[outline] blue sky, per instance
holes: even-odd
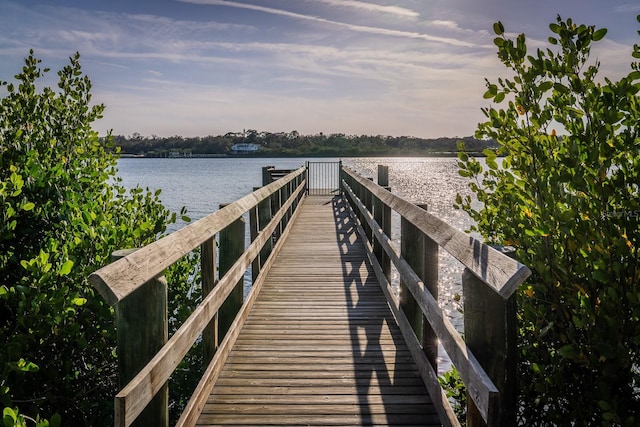
[[[66,64],[70,55],[79,50],[83,69],[92,79],[94,101],[106,104],[105,116],[93,126],[102,133],[112,128],[114,134],[206,136],[247,129],[276,132],[296,130],[303,134],[328,133],[402,135],[428,137],[472,135],[482,115],[484,79],[506,74],[492,46],[492,24],[500,19],[509,34],[525,33],[532,48],[543,46],[549,34],[548,26],[558,14],[578,22],[610,29],[606,38],[592,49],[592,56],[602,61],[601,74],[616,78],[630,71],[632,44],[640,42],[636,17],[640,12],[640,0],[191,0],[0,0],[0,80],[12,80],[31,47],[46,67],[56,70]],[[50,85],[56,82],[52,71]]]

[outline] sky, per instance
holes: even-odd
[[[601,74],[616,79],[630,72],[632,45],[638,42],[640,0],[47,0],[0,0],[0,80],[11,81],[32,48],[43,65],[52,69],[44,83],[56,84],[56,73],[76,51],[80,53],[83,70],[92,80],[92,101],[106,105],[104,117],[93,124],[102,135],[111,130],[115,135],[204,136],[253,129],[260,131],[364,135],[416,136],[429,138],[470,136],[484,117],[480,109],[489,105],[483,98],[485,80],[510,75],[497,58],[492,24],[500,20],[511,38],[523,32],[531,49],[546,47],[550,24],[559,15],[577,22],[609,29],[607,37],[592,48],[591,57],[601,61]]]

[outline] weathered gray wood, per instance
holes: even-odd
[[[197,425],[217,425],[228,423],[239,425],[271,424],[330,425],[337,422],[342,425],[365,425],[374,423],[407,425],[414,424],[427,425],[440,424],[396,324],[364,253],[362,241],[357,239],[343,203],[326,204],[326,197],[310,196],[305,199],[283,247],[270,270],[268,276],[203,410]]]
[[[423,255],[423,259],[421,263],[423,267],[421,272],[418,274],[425,286],[425,288],[433,297],[437,302],[438,296],[439,256],[438,258],[439,246],[424,233],[420,233],[421,243],[421,251]],[[437,371],[438,345],[438,338],[435,332],[423,314],[423,325],[421,341],[425,352],[435,371]],[[428,207],[425,203],[417,205],[426,211]]]
[[[430,293],[425,290],[424,284],[406,261],[399,255],[391,244],[389,237],[374,229],[376,236],[396,267],[400,276],[415,299],[426,318],[438,337],[453,364],[458,370],[469,391],[470,396],[486,418],[487,414],[497,411],[499,392],[459,334],[448,319],[443,314],[437,302]],[[353,206],[362,212],[366,212],[363,205],[359,200],[355,200]],[[373,219],[370,214],[366,214],[364,219],[373,224]],[[345,192],[353,194],[352,189],[346,187]]]
[[[415,362],[421,377],[434,404],[434,408],[439,415],[439,420],[446,426],[454,426],[459,427],[460,425],[445,393],[440,386],[436,372],[422,349],[422,347],[410,323],[400,305],[400,299],[395,297],[390,282],[387,278],[385,273],[373,255],[373,249],[371,245],[365,245],[371,262],[379,282],[380,286],[383,291],[409,349]],[[378,230],[374,230],[377,239],[383,234]],[[357,227],[359,233],[362,237],[364,234],[362,227]],[[344,190],[346,194],[352,191],[347,187]],[[364,208],[360,201],[356,201],[360,208]],[[350,207],[353,216],[355,217],[355,211]],[[386,250],[391,247],[387,244]],[[406,261],[403,261],[406,266]]]
[[[118,302],[115,306],[115,320],[117,336],[117,345],[120,388],[123,387],[137,375],[162,347],[168,341],[168,314],[167,283],[163,276],[144,284],[126,298]],[[166,382],[133,425],[140,427],[168,426],[168,388]],[[112,259],[116,260],[133,253],[134,249],[117,251],[112,254]]]
[[[262,168],[262,186],[266,186],[273,182],[272,176],[271,175],[271,171],[276,169],[275,168],[274,166],[266,166]]]
[[[401,218],[401,255],[411,267],[424,284],[426,289],[437,302],[438,296],[438,272],[439,268],[438,245],[431,239],[406,220]],[[421,311],[416,301],[402,280],[400,280],[400,298],[401,304],[433,368],[437,371],[437,358],[438,338]],[[421,209],[427,210],[427,204],[417,204]]]
[[[219,267],[220,275],[225,275],[242,255],[245,251],[245,234],[246,224],[244,218],[241,217],[220,232]],[[224,337],[236,316],[243,303],[243,292],[244,278],[240,278],[225,302],[221,306],[218,313],[218,335],[219,339]],[[219,207],[224,208],[224,204]]]
[[[249,211],[249,221],[250,237],[250,241],[254,241],[256,239],[260,229],[258,217],[258,205]],[[252,287],[259,273],[260,269],[260,260],[261,256],[259,254],[252,264]],[[261,187],[254,187],[254,191],[255,191]]]
[[[213,289],[217,282],[217,264],[216,259],[217,257],[216,242],[213,237],[201,244],[201,264],[202,298],[206,297]],[[218,336],[218,320],[217,313],[209,324],[205,327],[202,334],[203,348],[203,361],[206,366],[214,355],[219,341]]]
[[[424,270],[423,262],[424,256],[422,241],[420,233],[415,226],[405,219],[401,217],[401,256],[416,273],[420,277]],[[400,305],[412,328],[421,345],[424,345],[421,341],[423,332],[423,327],[422,322],[423,316],[415,299],[402,278],[401,277],[399,287],[399,295]]]
[[[203,300],[190,316],[146,366],[115,396],[115,410],[117,425],[128,426],[132,423],[154,396],[163,386],[203,330],[210,322],[239,280],[243,277],[244,273],[271,234],[275,230],[289,205],[294,201],[292,197],[274,217],[272,221],[262,234],[256,239],[225,276],[221,278],[214,288]],[[296,196],[304,191],[304,184],[301,184],[296,191]]]
[[[229,225],[239,217],[275,192],[300,175],[304,173],[304,166],[283,178],[264,187],[240,199],[224,208],[181,229],[153,243],[142,248],[126,257],[104,267],[90,275],[89,280],[111,306],[122,299],[142,284],[161,274],[167,268],[207,240]]]
[[[211,389],[217,380],[247,318],[252,309],[264,283],[265,279],[284,243],[290,228],[284,231],[283,238],[272,248],[273,256],[266,259],[262,269],[256,278],[246,301],[227,334],[224,338],[218,351],[207,368],[178,421],[175,427],[193,426],[203,410]],[[268,234],[260,234],[255,240],[261,239],[265,241],[270,238]],[[304,195],[304,186],[299,186],[294,194]],[[275,221],[264,230],[271,233],[275,228]],[[293,214],[294,219],[300,213],[297,209]]]
[[[390,235],[391,231],[391,209],[383,203],[376,195],[373,196],[373,214],[376,222],[385,234]],[[389,257],[385,253],[377,239],[373,239],[374,252],[386,276],[387,280],[391,280],[391,266]],[[378,175],[377,179],[378,185],[390,192],[389,181],[389,170],[388,166],[382,165],[378,165]]]
[[[516,300],[515,295],[506,300],[478,283],[478,278],[465,269],[462,279],[463,289],[465,321],[465,341],[500,392],[501,402],[499,413],[488,414],[486,420],[470,399],[467,414],[467,427],[489,426],[509,427],[516,424],[517,406],[517,343]]]
[[[508,298],[531,273],[527,267],[463,232],[456,229],[434,216],[403,199],[379,187],[365,178],[353,173],[348,168],[343,168],[345,174],[349,176],[354,182],[370,191],[383,202],[419,229],[468,268],[487,285],[504,298]]]
[[[260,233],[264,229],[271,220],[271,199],[267,198],[262,201],[258,204],[258,222]],[[260,269],[264,265],[272,250],[273,244],[272,239],[269,239],[264,246],[264,247],[260,254]],[[301,181],[297,183],[297,187],[303,182]],[[298,202],[294,202],[295,206],[298,207]]]
[[[378,165],[377,182],[380,187],[387,187],[390,185],[389,182],[389,167],[385,165]]]

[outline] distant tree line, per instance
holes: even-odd
[[[471,137],[445,137],[430,139],[409,136],[349,135],[338,133],[329,134],[301,135],[297,131],[272,133],[252,130],[234,133],[230,132],[224,135],[199,137],[184,137],[180,136],[162,137],[154,136],[148,137],[135,133],[130,136],[114,136],[113,140],[116,146],[120,147],[122,154],[152,157],[164,157],[174,155],[206,156],[211,155],[227,155],[232,153],[232,145],[243,143],[259,144],[260,150],[252,156],[268,157],[273,156],[304,156],[309,157],[332,156],[425,156],[454,154],[458,152],[457,143],[462,140],[467,151],[481,153],[484,149],[498,147],[494,140],[482,140]]]

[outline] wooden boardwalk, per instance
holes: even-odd
[[[437,415],[377,280],[341,198],[328,196],[311,196],[306,198],[284,246],[273,266],[200,416],[197,426],[226,425],[382,425],[423,426],[440,425]]]

